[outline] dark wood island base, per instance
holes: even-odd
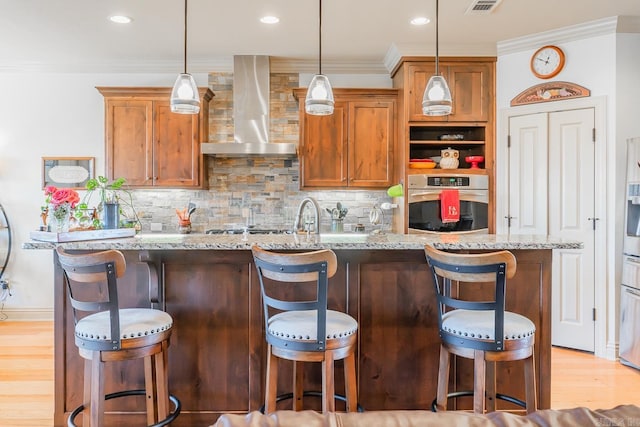
[[[223,413],[245,413],[259,408],[263,404],[266,355],[259,285],[250,250],[123,250],[129,267],[119,289],[122,307],[154,305],[169,312],[175,321],[169,352],[169,389],[182,401],[182,412],[173,426],[209,426]],[[436,392],[439,351],[436,299],[423,250],[342,250],[334,248],[339,260],[338,272],[330,282],[329,306],[346,311],[359,321],[357,369],[359,403],[366,410],[429,409]],[[550,407],[551,358],[551,271],[552,249],[537,249],[512,251],[518,260],[517,274],[507,285],[507,309],[527,316],[536,324],[535,350],[538,409]],[[63,285],[61,268],[55,266],[55,426],[64,426],[69,412],[81,403],[83,366],[74,342],[73,319]],[[143,366],[123,361],[105,371],[107,393],[132,388],[143,388]],[[107,407],[109,425],[144,425],[144,403],[142,398],[117,402],[117,412],[109,401]],[[497,365],[497,390],[501,393],[523,397],[522,365],[514,362]],[[458,360],[454,365],[450,391],[473,389],[473,368],[471,360]],[[311,366],[306,373],[307,390],[320,390],[320,367]],[[290,371],[283,364],[279,385],[280,392],[290,391]],[[336,392],[343,391],[341,363],[337,363]],[[498,401],[498,407],[512,409],[517,407]],[[471,405],[466,399],[459,399],[461,405]]]

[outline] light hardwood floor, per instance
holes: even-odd
[[[3,321],[0,324],[0,427],[41,427],[52,426],[53,412],[53,322],[25,322]],[[586,353],[554,347],[552,351],[552,408],[558,409],[582,406],[593,409],[610,408],[620,404],[632,403],[640,406],[640,372],[615,362],[598,358]]]

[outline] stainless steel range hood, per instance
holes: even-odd
[[[250,155],[296,155],[296,144],[290,143],[273,143],[269,141],[269,120],[270,68],[268,56],[256,56],[242,55],[234,57],[233,86],[233,101],[234,143],[201,143],[201,150],[203,154],[224,157]]]

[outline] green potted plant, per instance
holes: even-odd
[[[89,179],[86,185],[87,192],[82,203],[78,206],[78,210],[88,210],[88,202],[96,191],[99,195],[99,202],[96,208],[97,215],[93,215],[93,225],[97,228],[114,229],[122,226],[139,228],[140,224],[139,218],[135,209],[131,192],[124,186],[126,182],[125,178],[120,178],[110,181],[105,176],[97,176],[99,177]],[[124,217],[123,221],[120,220],[120,216]],[[129,212],[122,208],[127,207]]]

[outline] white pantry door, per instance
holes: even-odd
[[[594,243],[594,204],[594,161],[595,145],[593,141],[594,108],[580,109],[509,117],[509,204],[509,234],[539,234],[585,242],[582,250],[554,250],[552,270],[552,344],[593,352],[595,348],[595,324],[593,319],[594,299],[595,252]]]
[[[561,238],[582,241],[584,245],[583,250],[565,250],[559,249],[554,251],[552,270],[552,345],[556,345],[593,352],[595,348],[594,296],[595,258],[595,228],[601,225],[595,217],[595,174],[594,109],[583,109],[557,112],[549,114],[549,234]]]

